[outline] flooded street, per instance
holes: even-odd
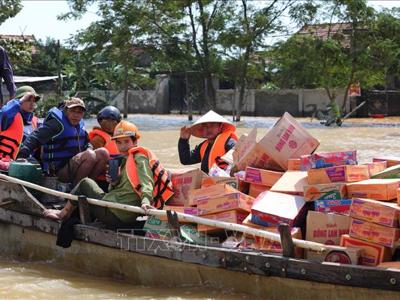
[[[219,291],[213,291],[202,289],[165,289],[136,286],[107,278],[101,278],[70,271],[60,271],[52,262],[17,262],[0,256],[0,299],[135,299],[222,299],[243,298],[239,295],[223,294]],[[312,135],[318,139],[321,144],[318,151],[352,150],[357,149],[360,163],[371,161],[372,157],[386,155],[400,156],[400,119],[384,119],[372,124],[373,120],[348,120],[342,128],[327,128],[315,121],[311,122],[307,119],[300,119],[302,123]],[[180,168],[177,147],[180,127],[188,123],[185,116],[130,115],[128,119],[136,124],[142,132],[142,137],[140,144],[153,150],[167,168]],[[240,123],[238,131],[240,134],[249,132],[253,127],[258,127],[258,135],[260,139],[275,122],[278,118],[266,118],[244,117],[244,121]],[[88,129],[96,124],[95,120],[88,120],[87,125]],[[191,139],[192,147],[198,143],[199,139]]]

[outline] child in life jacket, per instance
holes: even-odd
[[[84,195],[88,197],[127,205],[138,206],[145,210],[156,208],[162,208],[165,202],[173,195],[173,191],[169,172],[165,170],[151,151],[137,145],[140,135],[139,131],[135,125],[126,121],[122,121],[116,126],[113,137],[120,153],[124,155],[121,161],[117,178],[113,178],[107,173],[107,179],[110,183],[110,188],[107,194],[97,185],[95,181],[89,178],[82,179],[78,184],[70,193],[77,195]],[[122,227],[135,222],[139,214],[110,208],[106,208],[98,206],[90,205],[90,211],[93,216],[107,225],[114,228]],[[68,218],[76,207],[76,203],[70,202],[61,210],[55,210],[49,209],[44,212],[44,216],[53,219],[59,220]]]

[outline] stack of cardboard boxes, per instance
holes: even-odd
[[[175,195],[164,209],[195,215],[210,219],[232,223],[242,224],[249,227],[277,233],[277,227],[281,222],[291,226],[292,237],[332,245],[338,245],[348,248],[351,258],[335,253],[332,260],[328,256],[309,251],[305,257],[309,259],[362,264],[374,267],[391,259],[400,239],[400,159],[389,157],[374,158],[372,162],[361,165],[358,164],[356,151],[345,151],[321,153],[313,153],[320,143],[308,134],[294,118],[286,113],[267,133],[258,143],[256,129],[252,130],[248,136],[242,136],[231,156],[237,173],[241,177],[209,177],[198,169],[176,171],[172,177]],[[242,246],[264,251],[278,253],[282,252],[280,243],[246,235],[241,244]],[[156,221],[152,218],[149,222],[152,237],[165,238],[166,218]],[[197,224],[197,233],[215,234],[220,233],[221,229]],[[297,257],[302,257],[301,249],[296,250]],[[160,229],[158,237],[154,225]],[[399,205],[393,202],[397,197]]]

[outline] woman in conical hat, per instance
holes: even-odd
[[[224,154],[234,147],[238,139],[235,133],[236,127],[222,116],[211,110],[204,115],[191,126],[185,126],[181,128],[180,137],[178,146],[180,161],[183,165],[189,165],[199,163],[201,163],[201,170],[208,174],[211,167],[215,164],[221,168],[226,170],[227,164],[220,159]],[[191,135],[200,138],[206,139],[192,150],[190,150],[189,139]]]

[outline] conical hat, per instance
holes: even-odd
[[[202,124],[207,123],[222,123],[223,127],[222,132],[229,131],[235,131],[236,127],[230,122],[220,115],[215,112],[211,110],[208,112],[195,122],[191,127],[191,134],[196,137],[203,138],[205,137],[203,131],[203,129]]]

